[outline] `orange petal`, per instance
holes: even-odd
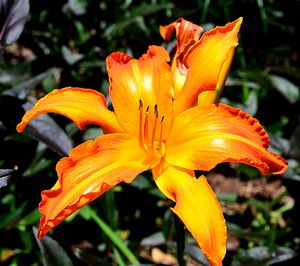
[[[42,114],[49,113],[49,112],[61,114],[71,119],[80,129],[84,129],[85,125],[90,124],[100,125],[105,130],[109,132],[119,132],[122,130],[116,119],[115,114],[107,109],[105,98],[102,94],[94,90],[79,88],[74,88],[69,87],[58,90],[55,90],[48,94],[37,102],[32,109],[26,112],[21,121],[17,126],[17,132],[23,132],[28,123],[34,118]]]
[[[174,22],[168,25],[164,26],[160,26],[160,31],[161,35],[165,40],[170,41],[171,38],[174,30],[176,30],[176,54],[174,59],[173,60],[173,64],[175,61],[175,66],[178,57],[182,59],[182,58],[189,47],[190,47],[198,41],[204,29],[200,26],[184,19],[183,18],[179,18]],[[180,63],[180,59],[179,62],[177,63]]]
[[[140,107],[143,106],[144,110],[149,109],[149,120],[153,121],[155,117],[155,106],[156,104],[160,120],[163,115],[170,118],[172,110],[173,99],[172,84],[172,75],[170,67],[167,63],[169,56],[166,50],[161,47],[155,46],[150,46],[148,52],[139,59],[133,59],[121,52],[112,53],[107,59],[107,67],[110,83],[110,94],[111,98],[117,118],[124,129],[129,133],[138,137],[139,133],[140,113]]]
[[[193,172],[170,166],[161,172],[157,169],[153,170],[156,183],[161,191],[172,200],[176,202],[173,212],[180,217],[180,218],[196,240],[201,249],[205,254],[210,262],[210,265],[219,266],[221,265],[226,252],[226,227],[225,222],[220,205],[216,198],[215,194],[207,182],[205,177],[203,176],[196,179]]]
[[[122,181],[129,182],[140,173],[148,169],[152,166],[148,161],[146,156],[139,148],[138,140],[133,137],[126,134],[120,134],[116,133],[101,136],[94,140],[88,141],[78,146],[71,151],[69,155],[58,162],[56,169],[58,174],[58,181],[51,190],[42,191],[42,200],[39,206],[39,210],[43,215],[40,222],[38,237],[41,238],[52,228],[64,220],[70,215],[105,192]]]
[[[238,39],[237,35],[239,31],[242,22],[242,18],[240,18],[235,21],[227,24],[223,27],[217,27],[210,31],[203,34],[200,40],[187,51],[182,61],[186,68],[186,77],[183,89],[178,96],[177,106],[178,110],[175,111],[178,113],[194,104],[195,104],[197,96],[203,91],[210,90],[215,90],[219,82],[224,82],[224,75],[226,74],[231,62],[232,52],[238,43]]]
[[[163,38],[167,41],[170,41],[171,38],[174,30],[176,30],[177,51],[178,51],[180,55],[185,49],[193,44],[197,41],[198,41],[200,36],[203,31],[202,27],[195,24],[182,18],[179,18],[174,22],[168,25],[164,26],[160,26],[160,33]]]
[[[219,76],[219,81],[218,79],[217,85],[214,91],[204,91],[199,94],[198,99],[198,104],[199,106],[203,106],[214,103],[218,103],[223,88],[230,69],[234,54],[235,54],[235,49],[232,49],[229,53],[227,58],[223,65],[222,69]]]
[[[258,121],[239,109],[220,104],[219,106],[211,105],[204,108],[196,107],[187,110],[178,116],[175,121],[166,146],[167,163],[189,169],[202,170],[208,171],[215,167],[217,163],[228,162],[238,162],[248,164],[257,168],[264,174],[272,173],[276,174],[283,173],[287,167],[286,161],[282,158],[266,150],[269,144],[269,140],[267,134]]]
[[[176,30],[176,53],[173,59],[172,64],[172,70],[174,74],[174,90],[175,96],[181,90],[185,81],[185,76],[180,73],[185,71],[185,66],[182,65],[182,60],[186,51],[194,44],[198,41],[203,31],[202,27],[195,24],[182,18],[178,18],[175,22],[165,26],[160,26],[160,31],[161,35],[165,40],[170,41],[173,31]]]

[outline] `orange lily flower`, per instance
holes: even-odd
[[[58,113],[72,119],[81,130],[88,124],[100,125],[106,134],[77,146],[64,158],[59,161],[56,168],[59,181],[49,190],[43,191],[39,209],[42,214],[38,235],[40,239],[50,230],[74,212],[121,182],[129,183],[141,172],[152,169],[154,179],[158,187],[164,195],[176,203],[173,212],[178,215],[206,255],[211,265],[221,265],[226,251],[226,227],[221,208],[212,189],[204,176],[196,178],[194,170],[209,171],[219,163],[226,162],[240,162],[256,167],[264,174],[272,173],[277,174],[284,172],[288,165],[283,158],[268,151],[269,137],[257,120],[241,110],[222,104],[209,104],[204,107],[197,105],[198,94],[208,90],[214,90],[223,78],[225,68],[233,49],[237,44],[237,36],[241,22],[239,19],[222,27],[218,27],[202,35],[201,39],[197,40],[201,31],[197,26],[191,34],[189,27],[177,36],[177,53],[171,66],[167,63],[171,60],[166,50],[157,46],[150,46],[147,53],[138,59],[134,59],[122,52],[113,53],[106,59],[110,85],[110,96],[115,111],[111,111],[106,108],[105,97],[97,91],[79,88],[67,88],[55,90],[37,102],[34,107],[25,114],[22,120],[17,126],[18,132],[23,132],[30,120],[41,114],[49,112]],[[166,27],[166,36],[171,32]]]
[[[234,22],[226,25],[226,27],[217,27],[204,35],[199,41],[199,38],[203,32],[203,28],[181,18],[166,26],[161,26],[160,29],[161,36],[168,41],[170,40],[173,32],[175,29],[177,38],[176,49],[176,53],[173,60],[172,65],[173,72],[175,73],[175,88],[181,89],[184,85],[186,75],[188,68],[191,76],[203,75],[203,71],[197,71],[200,69],[205,69],[210,72],[213,76],[218,78],[218,82],[207,83],[206,91],[203,91],[198,98],[198,105],[204,105],[218,102],[223,87],[232,62],[235,50],[234,48],[237,44],[237,38],[236,34],[240,27],[243,18],[241,18]],[[226,36],[219,34],[216,37],[216,32],[222,33],[223,30],[227,31],[230,26],[234,28],[231,34],[226,34]],[[217,67],[213,68],[219,75],[215,75],[209,67],[216,66],[221,66],[221,70]],[[216,54],[223,55],[226,59],[216,56]],[[188,92],[190,86],[186,85],[187,89]],[[200,58],[206,58],[202,62]],[[226,46],[231,43],[232,47]],[[214,38],[209,37],[213,34]],[[197,48],[201,45],[201,49]],[[210,62],[209,66],[206,62]],[[190,69],[194,67],[194,71]],[[223,50],[223,47],[228,48]]]

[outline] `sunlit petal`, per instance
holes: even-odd
[[[88,141],[78,146],[71,151],[69,155],[58,162],[56,169],[58,174],[58,181],[51,190],[42,191],[42,200],[39,206],[42,215],[38,236],[41,238],[52,228],[64,220],[70,215],[102,194],[112,187],[123,181],[128,183],[140,173],[152,166],[153,161],[149,161],[147,156],[139,148],[138,140],[126,134],[110,134],[98,137],[95,141]]]
[[[198,41],[200,36],[204,29],[200,26],[184,19],[183,18],[179,18],[174,22],[168,25],[164,26],[160,26],[160,33],[163,38],[167,41],[171,41],[170,40],[175,29],[176,33],[177,51],[178,54],[182,54],[187,47],[189,47],[197,41]]]
[[[228,106],[219,104],[219,106],[211,105],[204,108],[196,107],[190,109],[179,115],[174,122],[173,128],[167,143],[166,158],[167,162],[171,164],[190,169],[209,171],[218,164],[224,162],[238,162],[251,165],[259,169],[263,174],[274,173],[281,173],[286,170],[287,164],[284,159],[266,150],[268,146],[269,142],[267,134],[258,121],[246,113],[236,108],[232,108]]]
[[[148,52],[139,59],[133,59],[121,52],[112,53],[107,59],[107,68],[109,76],[110,86],[110,94],[111,98],[117,118],[124,129],[129,133],[135,136],[139,136],[140,110],[141,104],[145,111],[149,107],[149,120],[153,121],[155,114],[155,104],[158,107],[159,119],[163,116],[169,119],[171,118],[173,93],[172,92],[172,73],[170,67],[167,63],[169,56],[165,49],[157,46],[150,46]],[[152,122],[149,126],[152,127]]]
[[[213,103],[218,103],[223,88],[230,69],[234,54],[235,54],[235,49],[231,49],[225,62],[224,63],[221,71],[219,77],[215,90],[204,91],[199,94],[198,99],[198,105],[200,106],[204,106]]]
[[[181,74],[187,69],[182,64],[182,60],[188,48],[195,44],[199,39],[203,31],[202,27],[195,24],[182,18],[178,18],[175,22],[165,26],[160,26],[160,31],[161,35],[165,40],[170,41],[172,34],[175,29],[176,33],[176,52],[173,58],[172,65],[172,70],[174,74],[174,90],[175,96],[182,89],[185,81],[185,75]]]
[[[226,226],[220,205],[216,198],[215,194],[207,182],[205,177],[203,176],[196,179],[192,171],[188,171],[175,167],[169,166],[161,172],[157,169],[153,170],[156,183],[161,191],[172,200],[176,202],[176,206],[172,209],[180,218],[196,240],[202,250],[206,255],[211,265],[222,265],[222,261],[225,255],[226,249]]]
[[[186,78],[183,89],[178,96],[176,111],[178,113],[194,104],[195,104],[197,96],[203,91],[210,90],[215,90],[219,83],[224,81],[224,76],[229,68],[232,56],[232,52],[238,43],[238,39],[237,35],[239,31],[242,22],[242,18],[240,18],[235,21],[227,24],[223,27],[217,27],[210,31],[203,34],[200,40],[186,52],[182,62],[186,68]]]
[[[100,93],[94,90],[79,88],[74,88],[68,87],[63,89],[53,91],[38,101],[33,108],[26,112],[21,121],[17,126],[18,132],[23,132],[27,124],[33,119],[41,114],[50,113],[55,113],[60,114],[69,118],[81,129],[84,129],[87,124],[92,124],[100,126],[108,132],[118,132],[122,131],[121,127],[116,119],[115,114],[107,109],[105,97]]]

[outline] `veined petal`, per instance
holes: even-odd
[[[100,93],[94,90],[79,88],[74,88],[69,87],[58,90],[55,90],[48,94],[37,102],[32,109],[26,112],[21,121],[17,126],[17,132],[23,132],[29,121],[40,115],[51,112],[60,114],[69,118],[81,129],[84,129],[85,125],[90,124],[94,124],[100,126],[105,130],[109,132],[118,132],[123,131],[116,119],[115,114],[106,108],[106,101],[104,96]]]
[[[169,56],[166,50],[161,47],[155,46],[150,46],[148,52],[139,59],[133,59],[121,52],[112,53],[107,59],[107,70],[109,75],[110,85],[110,94],[111,98],[117,118],[124,130],[133,135],[138,137],[139,133],[140,113],[142,107],[144,114],[148,108],[148,117],[150,128],[152,125],[158,111],[159,121],[163,116],[171,118],[173,93],[172,88],[173,83],[172,74],[170,67],[166,61],[169,61]]]
[[[205,177],[203,176],[196,179],[193,172],[172,166],[167,167],[161,172],[157,169],[154,170],[154,177],[157,185],[164,194],[176,203],[175,207],[172,209],[175,214],[178,215],[188,229],[196,240],[201,249],[205,254],[210,262],[211,266],[221,265],[226,252],[226,227],[225,222],[220,205],[216,198],[215,194],[207,182]]]
[[[286,161],[282,158],[265,149],[268,147],[269,141],[267,134],[259,122],[248,114],[236,108],[232,108],[221,104],[217,106],[212,104],[203,108],[197,106],[187,110],[181,114],[175,119],[171,133],[166,144],[166,161],[170,164],[190,169],[209,171],[219,163],[226,162],[238,162],[248,164],[257,168],[264,174],[272,173],[277,174],[284,172],[287,167]]]
[[[56,168],[58,175],[58,181],[51,190],[42,191],[42,200],[39,206],[39,210],[43,215],[40,222],[38,237],[41,238],[52,228],[64,220],[70,215],[102,194],[114,186],[121,182],[130,182],[140,173],[152,167],[153,161],[149,161],[145,154],[139,148],[138,139],[126,134],[116,133],[101,136],[93,140],[84,143],[71,150],[69,157],[66,157],[59,161]]]
[[[172,70],[174,74],[174,88],[175,96],[182,88],[185,80],[185,76],[180,72],[185,72],[186,70],[185,66],[182,65],[182,60],[186,51],[199,40],[200,36],[203,32],[203,28],[193,23],[182,18],[178,18],[175,22],[165,26],[160,26],[160,31],[161,35],[165,40],[170,41],[173,31],[176,30],[176,53],[173,59],[172,66]]]
[[[170,41],[171,38],[174,30],[176,30],[177,51],[178,51],[180,55],[185,49],[193,44],[197,41],[198,41],[200,36],[203,31],[202,27],[195,24],[182,18],[179,18],[174,22],[168,25],[164,26],[160,26],[160,33],[163,38],[167,41]]]
[[[235,21],[227,24],[223,27],[217,27],[210,31],[203,34],[200,40],[187,51],[182,61],[183,64],[186,68],[186,77],[184,86],[177,98],[177,105],[176,113],[178,113],[190,106],[194,105],[198,96],[202,91],[215,90],[219,82],[224,82],[224,76],[228,70],[232,56],[232,51],[238,44],[238,39],[237,35],[239,31],[242,22],[242,18],[240,18]]]

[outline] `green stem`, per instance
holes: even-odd
[[[91,217],[97,224],[105,233],[110,239],[116,247],[118,247],[120,251],[121,251],[131,264],[140,264],[140,263],[136,257],[124,243],[114,231],[103,221],[89,205],[88,205],[84,208],[87,208],[89,212]]]
[[[174,214],[174,219],[176,234],[176,238],[177,258],[179,266],[186,266],[186,264],[184,258],[185,240],[185,234],[184,227],[180,219],[175,215]]]
[[[126,264],[123,259],[120,253],[116,247],[114,245],[113,247],[113,251],[116,259],[119,266],[126,266]]]

